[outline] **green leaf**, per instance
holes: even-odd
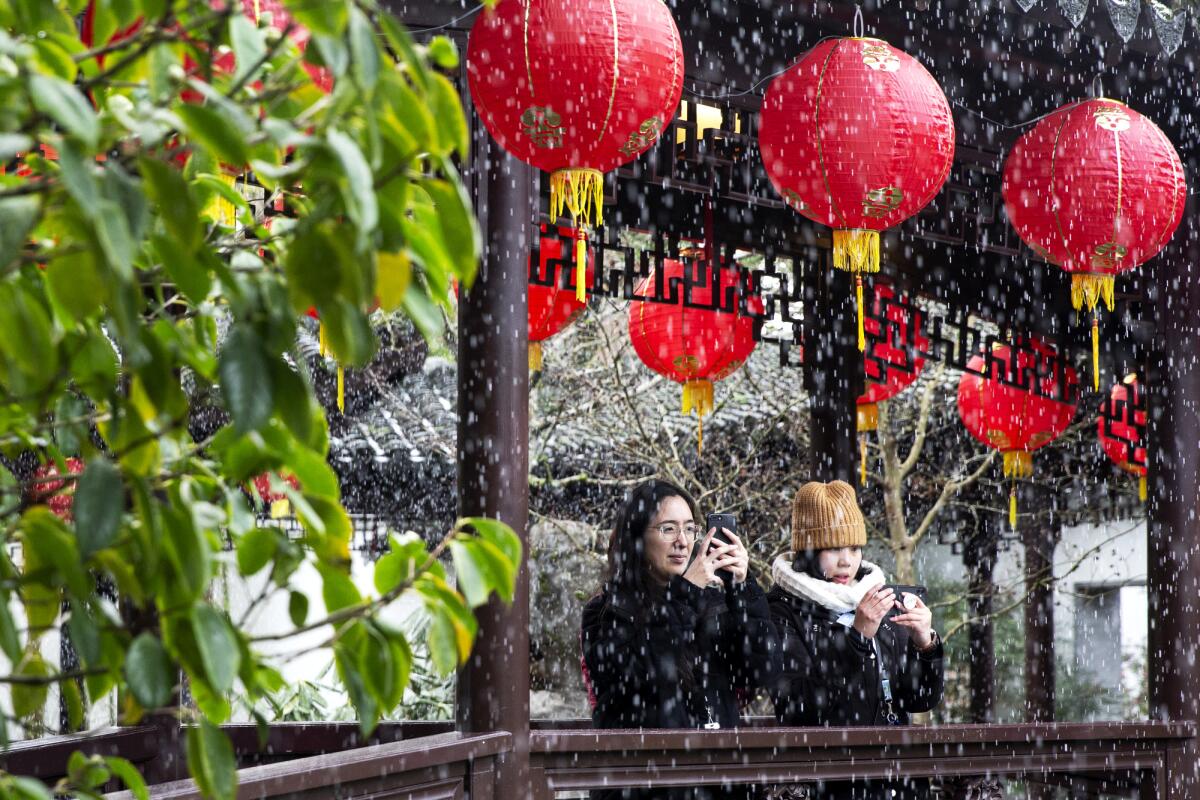
[[[29,234],[37,221],[40,211],[40,201],[37,195],[9,197],[0,199],[0,268],[6,267],[21,251],[29,241]]]
[[[219,373],[226,406],[232,414],[236,428],[243,432],[255,431],[262,427],[271,416],[274,407],[268,360],[260,340],[253,330],[243,324],[234,324],[221,350],[219,361]]]
[[[432,609],[431,614],[431,619],[426,635],[426,640],[431,660],[438,673],[442,675],[447,675],[455,669],[458,664],[454,625],[448,613],[440,609]]]
[[[266,566],[275,554],[277,538],[274,530],[262,528],[256,528],[243,535],[237,542],[237,561],[240,574],[244,576],[253,575]]]
[[[404,297],[403,307],[406,313],[427,341],[435,342],[440,340],[444,329],[444,320],[440,308],[418,287],[411,285]]]
[[[390,551],[376,562],[374,576],[374,586],[381,595],[386,595],[394,591],[396,587],[415,578],[417,570],[425,561],[428,555],[424,541],[414,533],[406,533],[401,535],[391,534],[390,539]]]
[[[463,541],[452,541],[450,545],[455,571],[457,589],[465,596],[471,608],[476,608],[486,603],[491,590],[490,582],[486,573],[477,562],[478,558],[472,551],[471,542]]]
[[[0,649],[14,663],[19,660],[21,651],[20,637],[12,616],[8,594],[4,593],[0,600]]]
[[[327,138],[329,146],[341,164],[346,177],[345,182],[340,182],[348,214],[357,224],[361,233],[370,233],[378,224],[378,208],[374,188],[374,179],[370,167],[354,139],[339,131],[331,130]]]
[[[261,71],[263,65],[259,63],[267,51],[262,32],[245,14],[238,13],[229,18],[229,36],[234,52],[237,70],[234,76],[236,82],[253,80],[256,74]],[[249,73],[254,69],[254,74]]]
[[[289,616],[294,626],[298,628],[304,626],[307,620],[308,615],[309,603],[307,596],[299,591],[291,591],[289,597]]]
[[[79,252],[68,252],[51,260],[44,272],[52,299],[76,322],[84,322],[100,311],[109,297],[108,284],[92,251],[86,250]]]
[[[249,159],[249,153],[244,136],[230,120],[227,116],[208,106],[185,103],[176,106],[174,110],[184,124],[189,137],[211,152],[218,159],[236,167],[244,166]]]
[[[362,601],[361,595],[349,576],[340,570],[321,564],[317,565],[323,581],[323,589],[322,594],[327,612],[332,613],[347,607],[359,605]]]
[[[109,461],[102,457],[96,457],[89,461],[78,481],[74,502],[75,529],[81,556],[86,559],[96,552],[112,545],[120,528],[124,507],[124,487],[119,470]]]
[[[100,630],[85,608],[77,601],[72,601],[72,609],[67,625],[71,643],[81,662],[84,667],[93,667],[99,665],[102,653]]]
[[[237,767],[233,749],[229,740],[219,727],[202,718],[199,725],[187,731],[187,749],[189,770],[202,794],[213,800],[235,800],[237,787]]]
[[[458,51],[453,41],[447,37],[438,35],[434,37],[427,46],[428,54],[439,68],[449,71],[457,70],[460,64]]]
[[[179,171],[158,160],[142,157],[139,161],[140,172],[144,180],[147,193],[157,207],[159,214],[172,238],[172,251],[180,249],[191,253],[201,242],[204,234],[200,219],[200,210],[189,192],[187,183]],[[178,252],[163,252],[164,260],[169,262]]]
[[[340,37],[348,22],[348,3],[344,0],[285,0],[285,6],[297,22],[317,33],[335,37]]]
[[[120,779],[136,800],[150,800],[146,782],[138,770],[131,762],[124,758],[116,756],[109,756],[104,759],[105,763],[114,776]]]
[[[35,106],[39,111],[49,116],[64,129],[79,138],[88,148],[93,149],[98,145],[99,125],[97,117],[90,103],[73,84],[62,79],[43,74],[32,74],[29,79],[29,90]]]
[[[360,730],[365,737],[375,728],[380,712],[378,704],[367,689],[362,675],[357,666],[357,660],[352,653],[347,652],[344,643],[340,642],[335,646],[335,662],[338,674],[358,715]]]
[[[141,706],[146,709],[155,709],[165,706],[171,701],[176,681],[175,677],[176,673],[161,642],[149,633],[142,633],[134,641],[129,650],[125,665],[125,677],[130,691]]]
[[[49,576],[57,574],[75,596],[86,597],[93,592],[94,582],[84,569],[75,538],[65,524],[46,507],[38,505],[28,509],[22,517],[20,523],[22,541],[25,547],[26,568],[30,577],[39,576],[44,580]]]
[[[350,11],[348,35],[355,79],[366,93],[370,94],[377,82],[380,69],[380,58],[373,28],[365,15],[356,7],[352,7]]]
[[[469,141],[469,131],[460,98],[453,84],[446,76],[439,73],[430,73],[430,106],[438,126],[442,155],[448,155],[456,151],[463,158],[468,157]]]
[[[24,684],[18,683],[12,685],[11,694],[13,713],[17,718],[24,718],[41,711],[44,707],[48,692],[48,684]],[[50,669],[38,651],[28,651],[13,671],[16,676],[37,678],[50,676]]]
[[[74,732],[82,729],[85,718],[85,712],[81,690],[76,680],[63,680],[59,685],[62,701],[66,708],[69,732]]]
[[[472,282],[476,273],[480,251],[480,237],[476,221],[471,209],[470,201],[459,181],[425,180],[422,185],[434,202],[437,222],[441,233],[441,248],[450,258],[454,275],[461,281],[468,284]],[[449,164],[445,164],[443,169],[452,169]]]
[[[217,692],[224,694],[232,689],[234,680],[240,667],[240,654],[237,638],[224,614],[208,605],[198,605],[192,609],[192,620],[197,643],[209,681]]]

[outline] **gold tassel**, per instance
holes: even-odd
[[[867,467],[868,451],[866,437],[863,433],[859,433],[860,453],[860,484],[865,487],[867,484]]]
[[[269,513],[271,519],[279,519],[287,517],[291,514],[289,500],[285,498],[273,501],[270,505],[270,509]]]
[[[858,432],[870,431],[874,431],[878,429],[878,406],[874,403],[861,403],[856,406],[857,428]]]
[[[318,334],[319,354],[322,358],[326,357],[328,352],[328,346],[325,326],[324,326],[323,322],[319,324]]]
[[[1017,527],[1017,518],[1018,512],[1016,486],[1015,482],[1010,489],[1009,504],[1009,517],[1010,529],[1015,531]]]
[[[1071,297],[1073,306],[1077,311],[1085,307],[1089,310],[1094,310],[1101,300],[1110,312],[1114,309],[1114,277],[1110,275],[1100,275],[1089,273],[1078,273],[1072,275]]]
[[[1144,503],[1147,499],[1147,478],[1145,474],[1139,476],[1138,485],[1138,496],[1140,501]]]
[[[575,253],[576,275],[576,300],[581,303],[586,303],[587,294],[586,275],[587,247],[586,233],[581,225],[576,230]]]
[[[682,402],[682,411],[686,416],[695,410],[699,416],[698,435],[698,453],[702,455],[703,441],[703,417],[713,411],[713,385],[711,381],[705,379],[687,380],[683,385]]]
[[[1098,391],[1100,383],[1099,352],[1099,329],[1097,312],[1093,311],[1092,322],[1092,361],[1093,383],[1094,391]]]
[[[238,207],[219,194],[214,194],[203,214],[214,220],[217,224],[227,227],[236,227]],[[240,176],[229,175],[223,172],[214,176],[221,182],[232,188],[236,189],[237,182]]]
[[[543,364],[543,352],[541,342],[530,342],[528,346],[528,363],[529,371],[534,372],[541,372]]]
[[[880,264],[880,240],[878,231],[863,229],[834,229],[833,234],[833,255],[835,267],[852,272],[878,272]]]
[[[863,279],[861,273],[855,274],[856,288],[857,322],[858,348],[860,352],[865,351],[865,347],[864,300]]]
[[[1026,478],[1032,476],[1032,454],[1025,451],[1011,450],[1003,452],[1003,475],[1007,478]]]
[[[701,416],[698,421],[698,455],[702,457],[703,447],[703,416]]]
[[[344,414],[345,406],[345,392],[344,369],[340,362],[337,366],[337,405],[340,413]]]

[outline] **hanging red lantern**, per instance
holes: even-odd
[[[1014,481],[1010,491],[1009,524],[1015,528],[1017,511],[1015,479],[1032,476],[1032,453],[1053,441],[1068,427],[1077,409],[1074,398],[1078,380],[1075,370],[1060,361],[1054,348],[1036,338],[1022,339],[1016,353],[1008,344],[993,344],[990,377],[981,376],[990,368],[983,353],[972,356],[960,380],[957,399],[961,419],[971,435],[987,446],[1000,451],[1003,456],[1003,474]],[[1037,392],[1012,385],[1020,383],[1037,385]]]
[[[575,255],[577,298],[586,299],[585,221],[602,225],[603,173],[630,161],[651,146],[670,122],[681,98],[684,67],[681,39],[667,4],[657,0],[501,0],[477,20],[469,37],[467,65],[470,94],[481,119],[495,140],[516,158],[550,173],[551,215],[557,219],[566,207],[577,231]]]
[[[1075,309],[1092,311],[1093,355],[1093,388],[1099,389],[1099,324],[1097,308],[1100,301],[1111,311],[1114,305],[1114,277],[1145,262],[1163,249],[1181,221],[1187,192],[1182,165],[1174,146],[1152,121],[1120,102],[1102,97],[1065,106],[1044,118],[1017,141],[1005,162],[1002,188],[1007,214],[1019,236],[1039,255],[1072,275],[1072,302]]]
[[[272,487],[272,480],[286,485],[296,491],[300,491],[301,487],[295,476],[287,474],[262,473],[252,480],[256,492],[269,511],[271,519],[278,519],[286,517],[291,514],[290,502],[285,491],[279,491]]]
[[[581,301],[575,291],[557,286],[544,286],[530,282],[528,288],[528,318],[529,370],[540,371],[542,367],[542,342],[566,328],[582,315],[586,309],[586,301]],[[546,235],[547,226],[543,226],[538,248],[538,275],[545,276],[556,274],[561,277],[566,273],[554,271],[554,264],[564,264],[563,237],[569,240],[575,237],[575,231],[569,228],[557,228],[558,236]],[[586,284],[592,285],[594,273],[594,253],[589,249],[587,253]]]
[[[713,383],[731,375],[744,364],[756,346],[754,335],[755,320],[750,314],[761,315],[765,310],[758,294],[742,295],[738,269],[722,267],[716,273],[717,298],[722,302],[743,296],[748,314],[743,314],[738,304],[732,311],[688,307],[685,303],[685,282],[703,282],[701,286],[692,285],[691,302],[697,305],[713,304],[713,278],[704,260],[697,260],[689,267],[679,260],[665,259],[661,271],[663,293],[669,295],[673,288],[679,299],[671,304],[636,299],[629,305],[629,332],[635,352],[648,367],[683,386],[682,413],[689,414],[695,409],[700,420],[699,443],[702,448],[703,417],[713,410]],[[634,293],[640,297],[654,296],[657,278],[653,273],[638,284]]]
[[[923,332],[923,314],[916,308],[906,303],[896,302],[896,293],[889,285],[877,284],[874,288],[871,316],[865,320],[864,327],[872,343],[871,349],[864,351],[864,371],[867,389],[857,399],[857,428],[860,439],[860,482],[866,484],[867,447],[865,434],[878,429],[878,404],[895,396],[915,382],[924,367],[925,359],[916,353],[929,351],[929,343]]]
[[[76,479],[84,471],[84,463],[80,458],[72,457],[65,459],[66,472],[60,471],[56,463],[51,461],[39,466],[34,473],[34,482],[30,494],[33,502],[45,504],[53,513],[65,522],[73,522],[73,507]]]
[[[759,124],[759,144],[769,179],[789,205],[807,218],[833,228],[833,266],[855,274],[858,307],[859,349],[865,349],[862,273],[879,270],[879,232],[903,222],[930,202],[946,181],[954,156],[954,127],[949,105],[938,83],[917,60],[881,40],[855,37],[826,39],[771,83],[764,99]]]
[[[1145,502],[1147,493],[1146,481],[1148,457],[1144,432],[1147,422],[1144,392],[1135,374],[1130,374],[1113,387],[1097,421],[1098,436],[1103,449],[1108,456],[1120,469],[1137,477],[1139,499]]]

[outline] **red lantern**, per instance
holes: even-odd
[[[1077,310],[1084,307],[1093,312],[1093,387],[1099,389],[1099,350],[1097,304],[1102,300],[1110,311],[1114,308],[1113,277],[1143,263],[1163,249],[1181,221],[1187,192],[1182,165],[1174,146],[1153,122],[1118,101],[1098,98],[1066,106],[1047,116],[1017,141],[1005,162],[1002,188],[1007,214],[1020,237],[1041,256],[1072,275],[1072,303]]]
[[[954,155],[954,127],[949,105],[939,85],[916,59],[880,40],[867,38],[835,38],[822,41],[770,85],[763,102],[758,136],[763,161],[772,184],[792,207],[811,220],[832,227],[834,266],[855,273],[859,318],[859,347],[864,350],[862,273],[879,270],[879,233],[917,213],[936,195],[947,179]]]
[[[603,174],[631,160],[651,146],[670,122],[681,98],[684,64],[680,37],[668,6],[660,0],[501,0],[476,21],[469,38],[467,66],[470,94],[482,121],[496,141],[515,157],[551,174],[551,215],[557,218],[566,207],[578,231],[575,255],[578,300],[585,300],[585,233],[581,221],[602,224]]]
[[[1144,393],[1134,374],[1130,374],[1119,383],[1113,386],[1108,399],[1097,421],[1098,436],[1105,453],[1120,469],[1137,477],[1139,498],[1145,502],[1148,454],[1143,433],[1147,422]]]
[[[546,286],[530,283],[528,287],[528,320],[529,368],[533,371],[540,371],[542,367],[542,342],[566,328],[582,315],[586,309],[586,302],[579,299],[575,291],[557,286]],[[544,276],[553,273],[553,262],[564,264],[563,240],[555,236],[542,235],[538,246],[539,274]],[[594,272],[594,255],[589,248],[587,255],[586,284],[592,285]],[[557,232],[568,239],[574,238],[575,230],[560,227]]]
[[[51,512],[67,523],[73,521],[73,504],[75,488],[75,480],[66,480],[76,478],[84,471],[84,463],[81,459],[73,457],[65,459],[66,473],[60,471],[56,463],[52,461],[42,465],[34,472],[34,483],[31,493],[32,501],[46,504]],[[61,475],[67,478],[57,478]]]
[[[289,516],[291,511],[286,492],[273,490],[272,479],[283,483],[299,492],[301,488],[299,482],[292,474],[279,474],[263,473],[253,478],[253,484],[258,495],[269,510],[271,519],[277,519]]]
[[[1074,388],[1079,383],[1075,370],[1059,362],[1055,349],[1038,339],[1024,339],[1016,353],[1007,345],[995,343],[992,350],[991,375],[986,378],[977,373],[985,372],[988,363],[983,354],[972,356],[960,381],[958,392],[958,408],[965,427],[978,441],[1003,453],[1003,476],[1014,479],[1032,476],[1032,453],[1053,441],[1068,427],[1075,413]],[[1010,494],[1010,525],[1016,526],[1016,490],[1014,481]],[[1017,388],[1013,383],[1036,383],[1038,392]]]
[[[754,335],[754,318],[735,309],[730,312],[688,307],[684,303],[684,284],[688,279],[703,280],[706,285],[693,287],[690,300],[695,304],[711,304],[713,300],[713,278],[700,259],[689,267],[677,260],[667,259],[662,264],[662,291],[669,295],[672,285],[679,298],[676,303],[661,303],[637,299],[629,305],[629,331],[634,349],[643,363],[660,374],[683,385],[682,412],[689,415],[695,409],[700,420],[699,441],[702,447],[702,418],[713,410],[713,383],[729,376],[744,364],[756,346]],[[738,270],[723,266],[717,273],[718,298],[722,301],[742,295]],[[637,296],[655,295],[656,277],[652,274],[641,281],[634,291]],[[761,298],[754,294],[745,296],[747,312],[762,315],[764,308]]]
[[[872,348],[864,354],[864,370],[867,389],[857,399],[857,429],[860,435],[860,480],[865,486],[867,454],[865,433],[878,429],[878,404],[895,396],[915,382],[925,364],[925,359],[915,352],[927,352],[930,344],[922,332],[923,316],[920,311],[908,305],[894,302],[896,294],[889,285],[875,285],[872,317],[865,321],[865,330],[874,342]]]

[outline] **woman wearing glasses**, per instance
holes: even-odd
[[[697,523],[696,503],[685,491],[665,481],[649,480],[633,490],[617,516],[609,545],[609,573],[601,592],[585,606],[582,623],[583,662],[597,728],[725,728],[739,725],[739,696],[773,680],[779,664],[775,634],[764,592],[748,574],[748,553],[736,535],[727,532],[728,545],[713,538],[716,531],[703,531]],[[608,794],[617,797],[675,796],[680,793],[615,791]],[[684,797],[730,796],[726,793],[689,790]]]

